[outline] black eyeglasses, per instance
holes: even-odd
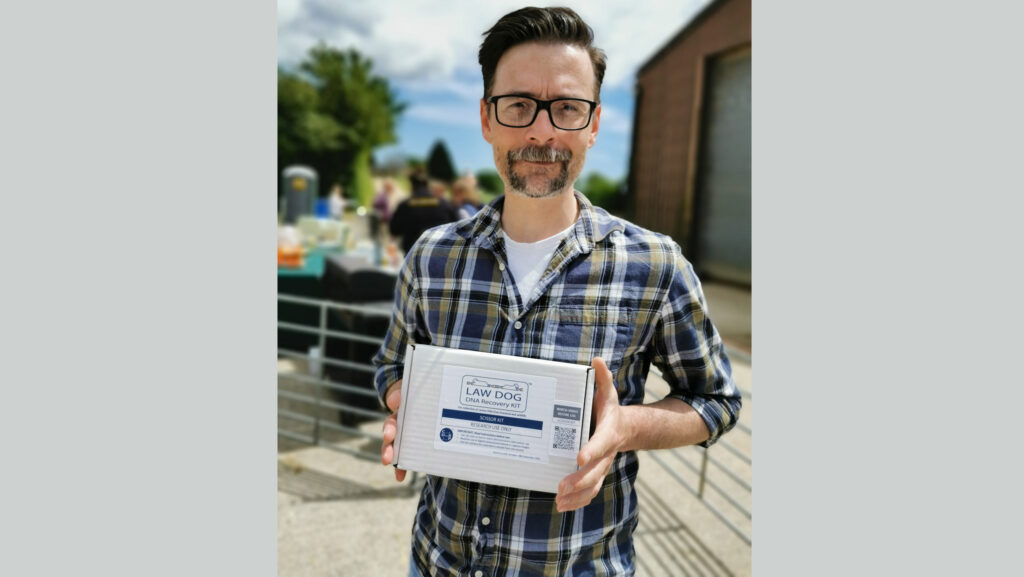
[[[562,130],[580,130],[586,128],[590,122],[596,102],[577,98],[563,98],[551,100],[542,100],[522,95],[500,95],[491,97],[486,101],[495,105],[495,112],[498,123],[508,127],[519,128],[530,126],[535,120],[540,110],[547,110],[553,126]]]

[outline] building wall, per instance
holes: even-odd
[[[631,163],[631,189],[634,194],[634,219],[636,223],[649,229],[671,235],[686,250],[693,228],[697,157],[699,149],[700,127],[705,61],[711,56],[751,44],[751,0],[719,0],[710,5],[642,68],[638,74],[633,148]]]

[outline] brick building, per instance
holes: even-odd
[[[681,244],[683,251],[702,277],[750,286],[751,273],[751,0],[714,0],[638,70],[629,187],[634,202],[632,219],[641,226],[670,235]]]

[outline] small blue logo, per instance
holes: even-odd
[[[446,427],[440,431],[440,437],[443,442],[449,442],[453,437],[453,433],[451,429]]]

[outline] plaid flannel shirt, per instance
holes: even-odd
[[[382,402],[386,387],[402,377],[404,351],[408,342],[589,365],[599,355],[608,363],[622,405],[642,404],[649,365],[659,366],[672,396],[689,404],[700,414],[712,436],[703,445],[710,445],[736,423],[741,402],[720,337],[705,312],[707,306],[697,278],[674,240],[611,216],[576,192],[581,215],[556,250],[549,265],[532,294],[520,295],[508,266],[500,224],[503,196],[483,208],[475,217],[427,230],[411,249],[400,272],[396,290],[396,304],[385,341],[373,361],[377,368],[375,383]],[[618,454],[600,492],[589,505],[572,512],[558,513],[553,494],[427,476],[412,530],[412,561],[424,575],[507,577],[634,574],[632,535],[637,522],[637,498],[633,487],[639,464],[633,451]]]

